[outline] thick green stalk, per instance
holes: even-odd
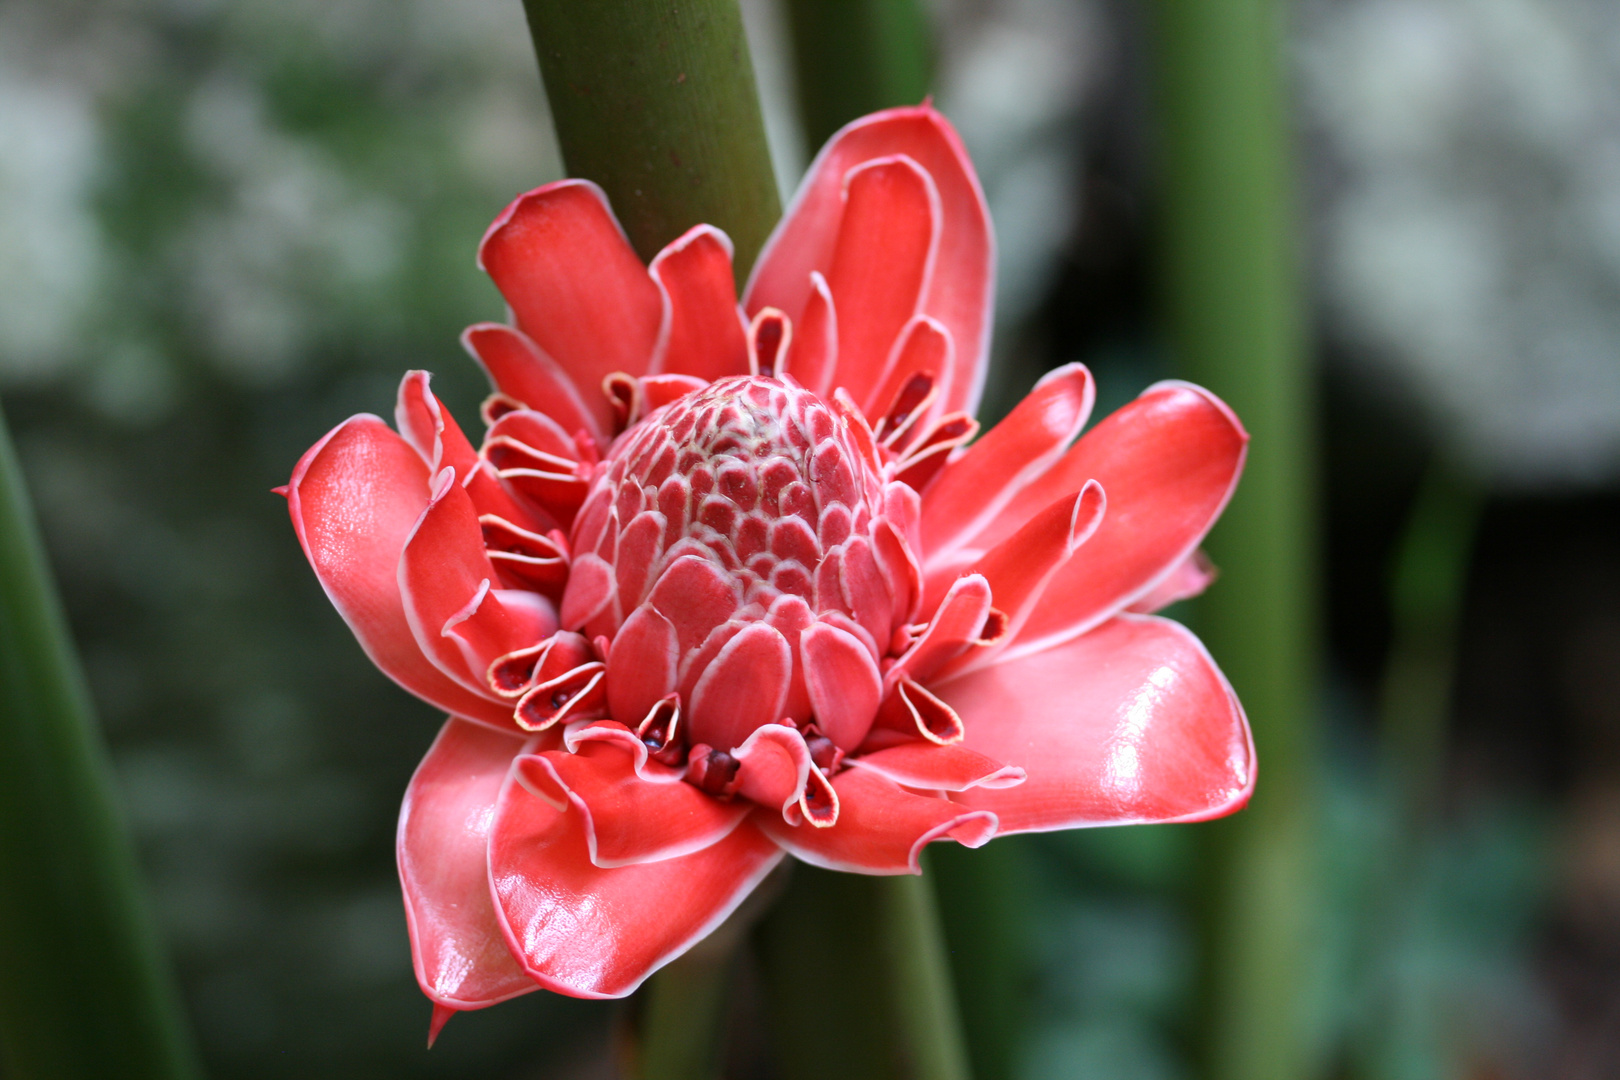
[[[797,865],[783,897],[762,922],[756,935],[762,967],[772,992],[769,1004],[778,1069],[784,1080],[823,1080],[834,1073],[842,1080],[966,1080],[969,1076],[943,944],[927,877],[882,878],[838,873]]]
[[[727,933],[724,928],[666,967],[650,982],[642,1006],[638,1044],[639,1060],[635,1074],[641,1080],[718,1080],[723,1053],[723,1024],[728,986],[735,963],[735,947],[741,931]]]
[[[790,0],[787,6],[796,68],[800,118],[812,153],[841,126],[869,112],[893,106],[918,104],[929,91],[932,71],[932,48],[927,17],[917,0]]]
[[[678,3],[637,0],[523,0],[567,173],[600,183],[636,249],[645,260],[693,225],[706,222],[724,230],[734,242],[738,279],[745,275],[781,212],[738,0],[688,0]]]
[[[197,1070],[180,1004],[141,891],[135,858],[117,807],[114,785],[77,658],[61,611],[4,420],[0,415],[0,1070],[9,1080],[123,1077],[172,1078],[196,1076]]]
[[[1207,1075],[1218,1080],[1299,1080],[1314,1073],[1303,1012],[1309,967],[1314,701],[1317,656],[1311,396],[1304,349],[1301,275],[1297,260],[1279,9],[1271,0],[1158,0],[1154,6],[1164,195],[1164,293],[1172,348],[1182,374],[1213,389],[1233,407],[1252,435],[1245,477],[1207,546],[1223,577],[1197,606],[1197,626],[1248,710],[1258,748],[1259,784],[1249,809],[1206,830],[1202,980]]]

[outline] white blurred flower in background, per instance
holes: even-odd
[[[1395,390],[1420,399],[1454,452],[1500,483],[1519,486],[1595,483],[1620,477],[1620,6],[1609,0],[1321,0],[1299,13],[1306,106],[1338,168],[1325,195],[1320,269],[1332,323],[1375,378],[1395,375]]]

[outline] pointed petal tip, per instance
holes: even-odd
[[[434,1002],[427,1041],[427,1047],[431,1049],[445,1025],[459,1010]]]
[[[272,494],[279,495],[285,498],[289,495],[290,485],[280,485],[270,489]]]

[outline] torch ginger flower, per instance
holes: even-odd
[[[463,341],[494,383],[476,450],[416,371],[400,387],[396,431],[369,414],[345,421],[303,455],[285,492],[298,536],[319,580],[372,659],[401,686],[451,714],[406,791],[397,852],[419,982],[443,1019],[542,987],[581,997],[620,997],[715,928],[787,853],[819,866],[868,874],[918,873],[922,846],[946,838],[975,848],[1000,833],[1218,817],[1244,805],[1254,782],[1253,744],[1239,702],[1201,644],[1179,624],[1143,613],[1202,590],[1212,575],[1196,548],[1236,485],[1248,438],[1235,416],[1206,390],[1162,382],[1081,436],[1095,395],[1088,371],[1076,363],[1049,373],[1005,419],[980,436],[973,416],[985,375],[993,283],[993,239],[981,190],[953,129],[929,106],[881,112],[849,125],[822,150],[737,304],[728,239],[699,224],[642,266],[595,185],[568,179],[520,196],[483,239],[479,259],[511,306],[511,325],[473,325]]]

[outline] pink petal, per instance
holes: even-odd
[[[523,971],[509,950],[497,920],[488,883],[487,840],[496,801],[514,758],[536,745],[453,717],[446,723],[411,779],[402,807],[397,834],[397,857],[417,979],[423,991],[437,1004],[455,1009],[479,1009],[540,988]]]
[[[646,411],[650,412],[706,385],[706,382],[693,376],[672,374],[647,376],[640,380],[640,388]]]
[[[967,808],[944,799],[914,795],[872,770],[851,768],[839,773],[832,781],[841,808],[835,825],[819,829],[808,822],[798,826],[787,826],[774,811],[760,811],[753,817],[759,828],[799,859],[828,869],[877,875],[920,874],[919,853],[927,843],[948,837],[970,847],[980,847],[997,833],[996,814]]]
[[[1227,504],[1241,472],[1248,436],[1233,414],[1213,394],[1187,383],[1158,384],[1089,431],[1049,473],[1027,487],[975,544],[991,542],[1004,521],[1017,520],[1038,499],[1075,490],[1087,479],[1096,478],[1108,492],[1108,515],[1086,546],[1084,557],[1072,561],[1054,576],[1010,651],[1035,651],[1079,634],[1148,594],[1191,555]]]
[[[1037,831],[1109,824],[1205,820],[1238,810],[1248,799],[1255,779],[1252,741],[1241,706],[1201,643],[1179,623],[1151,616],[1124,615],[1056,648],[997,663],[931,688],[964,717],[967,747],[1026,770],[1029,780],[1018,788],[996,791],[976,789],[956,797],[963,804],[996,812],[1004,832]]]
[[[723,802],[678,779],[658,783],[639,777],[633,756],[617,745],[593,740],[582,745],[578,753],[552,751],[521,757],[516,762],[519,782],[560,809],[572,808],[584,817],[591,863],[602,868],[615,868],[689,855],[718,843],[742,822],[751,809],[745,802]]]
[[[730,754],[740,763],[737,774],[737,794],[754,803],[768,807],[779,807],[784,820],[789,824],[798,824],[797,804],[804,794],[812,763],[810,752],[801,732],[795,728],[779,724],[767,724],[757,729]]]
[[[975,409],[982,391],[987,358],[994,283],[994,243],[986,204],[970,162],[954,130],[942,115],[927,105],[882,111],[854,121],[831,139],[812,164],[794,200],[763,251],[745,293],[744,308],[751,314],[768,305],[785,310],[803,334],[803,314],[811,293],[811,271],[828,272],[843,212],[843,177],[863,161],[904,154],[930,175],[939,197],[941,224],[934,269],[918,310],[942,321],[956,343],[956,368],[949,396],[941,401],[941,413]]]
[[[802,311],[794,324],[794,336],[790,345],[787,371],[806,388],[824,398],[831,393],[838,357],[838,330],[836,314],[831,294],[823,274],[816,270],[810,274],[810,289]]]
[[[447,712],[511,729],[510,708],[495,698],[461,686],[441,672],[422,654],[406,618],[396,572],[405,541],[428,502],[428,473],[420,455],[376,416],[360,415],[342,423],[311,448],[296,465],[286,493],[292,522],[301,544],[326,593],[374,663],[405,689]]]
[[[896,783],[910,788],[956,792],[978,787],[997,789],[1015,786],[1026,780],[1025,770],[1019,767],[1006,765],[959,744],[940,746],[928,742],[914,741],[847,759],[849,765],[871,770]]]
[[[1179,601],[1193,598],[1203,593],[1218,575],[1218,570],[1201,549],[1195,551],[1149,592],[1131,604],[1127,610],[1138,613],[1154,613]]]
[[[400,553],[397,574],[407,620],[422,652],[444,673],[476,692],[489,688],[486,676],[490,665],[506,654],[537,643],[557,629],[556,614],[538,594],[493,589],[498,577],[483,545],[482,529],[469,495],[455,481],[454,471],[446,468],[439,476],[428,504]]]
[[[910,158],[902,156],[865,161],[851,169],[845,179],[845,206],[827,277],[838,318],[838,365],[834,382],[848,390],[855,402],[865,402],[881,378],[890,353],[907,322],[916,312],[932,268],[938,235],[938,195],[928,174]]]
[[[489,273],[514,312],[518,328],[561,365],[586,399],[599,394],[603,378],[619,370],[635,377],[647,373],[662,320],[662,300],[659,291],[624,236],[599,187],[587,181],[572,179],[549,184],[519,197],[493,222],[479,249],[479,265]]]
[[[792,655],[785,638],[773,627],[764,623],[749,623],[727,642],[699,679],[692,693],[690,736],[693,743],[705,743],[726,751],[741,744],[756,728],[783,718],[792,667]]]
[[[749,368],[744,343],[744,323],[738,307],[732,265],[732,244],[722,231],[708,225],[697,225],[668,245],[654,258],[649,269],[663,296],[664,322],[649,370],[662,374],[683,374],[710,381],[731,375],[745,374]]]
[[[896,340],[881,376],[863,403],[865,416],[879,418],[906,384],[918,375],[928,375],[936,396],[927,409],[919,409],[911,422],[919,429],[939,414],[939,403],[949,396],[949,381],[954,373],[954,343],[945,324],[926,315],[917,315],[910,320]]]
[[[403,437],[417,450],[433,474],[447,466],[455,468],[458,476],[466,477],[477,461],[477,454],[453,418],[432,393],[430,388],[431,374],[418,370],[406,373],[399,389],[396,407],[396,426]]]
[[[926,628],[885,674],[885,688],[891,688],[905,675],[924,683],[948,663],[980,643],[980,636],[991,614],[992,598],[989,584],[981,575],[969,574],[955,580],[939,604]]]
[[[1102,487],[1095,480],[1087,482],[1078,495],[1061,497],[1008,538],[995,546],[973,565],[970,572],[980,575],[988,582],[994,603],[1009,619],[1006,635],[1015,637],[1051,579],[1070,560],[1075,551],[1093,535],[1105,518],[1106,501]]]
[[[970,540],[993,520],[1007,516],[1002,510],[1024,488],[1043,478],[1084,426],[1095,397],[1093,380],[1082,364],[1068,364],[1045,375],[1011,413],[967,448],[960,457],[946,464],[923,495],[921,524],[923,548],[930,563]],[[1052,492],[1037,509],[1044,508],[1057,498],[1080,490],[1080,481]],[[1018,519],[1019,526],[1031,516],[1032,512]]]
[[[747,821],[717,843],[690,855],[611,869],[598,868],[590,860],[583,814],[558,810],[517,783],[513,769],[497,803],[489,848],[489,878],[505,938],[530,977],[555,992],[586,998],[617,998],[633,992],[649,975],[715,929],[780,860],[781,850]]]
[[[496,389],[526,406],[549,416],[571,435],[583,428],[600,444],[607,444],[605,432],[611,428],[612,409],[599,388],[576,386],[563,369],[522,332],[502,324],[480,323],[466,329],[462,335],[463,346],[485,370]]]
[[[834,744],[848,752],[862,743],[873,722],[882,693],[882,681],[872,654],[855,636],[825,623],[816,623],[802,634],[799,645],[806,686],[817,725]]]
[[[678,641],[673,624],[652,606],[644,604],[633,612],[613,639],[607,670],[607,693],[610,711],[619,722],[632,726],[640,723],[656,703],[675,690],[679,655]]]

